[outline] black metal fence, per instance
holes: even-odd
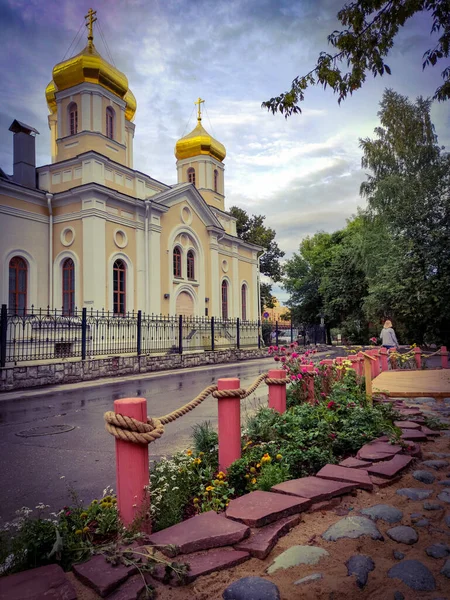
[[[259,321],[242,321],[238,319],[222,319],[211,317],[148,315],[139,311],[118,315],[108,311],[80,310],[76,309],[69,314],[57,309],[37,309],[32,307],[21,314],[8,310],[7,305],[2,305],[0,319],[0,367],[13,363],[78,357],[82,359],[108,356],[162,354],[217,350],[231,348],[243,349],[261,347]]]
[[[326,344],[326,329],[324,325],[314,324],[303,324],[285,323],[277,321],[262,321],[262,333],[263,343],[267,346],[274,345],[278,346],[296,342],[300,345],[304,346],[320,344]]]

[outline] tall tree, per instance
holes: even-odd
[[[367,180],[361,185],[361,193],[368,200],[368,218],[380,222],[390,236],[390,252],[370,279],[366,308],[369,315],[388,316],[386,312],[397,317],[410,341],[422,342],[427,339],[446,341],[450,338],[450,308],[447,299],[450,292],[450,155],[441,150],[430,116],[430,101],[420,98],[414,103],[391,90],[386,90],[381,101],[379,114],[381,125],[375,129],[376,138],[359,140],[363,151],[362,166],[371,170]]]
[[[237,219],[236,225],[238,237],[245,241],[259,245],[264,248],[264,254],[261,254],[260,265],[261,273],[269,278],[274,282],[280,282],[282,275],[282,269],[280,260],[285,254],[279,247],[275,239],[276,233],[274,229],[265,226],[264,223],[266,217],[262,215],[249,215],[244,209],[234,206],[229,209],[229,213]],[[271,292],[272,287],[270,283],[265,282],[261,284],[261,306],[273,307],[274,298]]]
[[[450,45],[450,0],[356,0],[345,5],[339,12],[337,16],[343,27],[341,31],[334,31],[328,37],[328,41],[338,51],[333,54],[321,52],[313,69],[304,76],[297,76],[292,82],[290,90],[265,102],[261,105],[274,113],[279,112],[287,116],[301,112],[299,103],[304,100],[305,90],[311,85],[329,86],[337,94],[339,103],[350,94],[362,87],[368,73],[372,72],[373,76],[391,74],[391,68],[384,62],[393,46],[396,35],[411,17],[420,13],[429,13],[432,18],[431,34],[438,36],[435,45],[423,55],[423,68],[435,65],[444,58],[449,57]],[[443,84],[436,89],[434,98],[442,102],[450,97],[450,67],[446,66],[442,72]],[[341,63],[346,63],[348,70],[341,70]]]

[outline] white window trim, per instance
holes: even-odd
[[[53,306],[60,310],[63,306],[62,281],[63,283],[62,272],[62,267],[63,263],[66,258],[71,258],[74,263],[74,281],[75,285],[74,292],[75,307],[80,310],[82,306],[81,299],[79,280],[81,272],[80,266],[80,262],[77,255],[72,251],[61,251],[54,260],[53,271]]]
[[[134,281],[134,270],[133,263],[127,255],[121,252],[116,252],[111,254],[108,261],[108,273],[107,278],[109,289],[108,298],[109,296],[109,309],[112,313],[114,309],[114,300],[113,291],[114,293],[113,268],[114,262],[118,259],[122,259],[126,265],[126,293],[125,304],[126,312],[132,312],[135,308]]]
[[[11,259],[16,256],[24,259],[27,264],[27,304],[26,308],[30,309],[32,305],[36,308],[45,308],[37,306],[37,268],[35,260],[30,253],[22,249],[15,249],[6,254],[3,261],[4,267],[3,284],[3,288],[1,293],[2,303],[8,305],[9,301],[9,264]]]
[[[223,276],[220,281],[219,296],[220,319],[224,318],[223,317],[222,304],[222,285],[225,280],[228,284],[228,294],[227,299],[228,311],[227,309],[228,315],[227,319],[232,319],[234,314],[233,309],[232,286],[231,279],[227,276]]]
[[[239,290],[240,294],[239,299],[239,304],[240,308],[239,315],[241,319],[243,319],[242,314],[243,313],[242,306],[242,288],[245,284],[246,288],[246,310],[247,314],[246,316],[246,320],[251,320],[249,308],[250,308],[249,301],[249,285],[247,281],[248,280],[241,280]]]

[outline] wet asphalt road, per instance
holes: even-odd
[[[70,488],[74,489],[81,500],[88,502],[100,495],[107,485],[115,486],[115,469],[114,438],[104,430],[103,412],[113,409],[113,401],[118,398],[141,396],[147,398],[149,415],[159,416],[168,413],[191,400],[203,389],[221,377],[241,377],[241,386],[246,387],[261,373],[275,366],[271,358],[254,361],[170,372],[152,374],[142,378],[131,378],[93,385],[78,384],[45,390],[0,394],[0,442],[1,462],[0,485],[0,523],[13,517],[14,511],[23,506],[34,508],[40,502],[50,505],[53,512],[70,502]],[[192,428],[194,424],[209,420],[215,424],[217,420],[217,400],[210,397],[193,411],[167,426],[164,436],[150,446],[150,460],[155,459],[189,447]],[[267,386],[261,385],[256,392],[242,403],[242,422],[262,402],[267,402]],[[48,435],[50,430],[63,432]]]

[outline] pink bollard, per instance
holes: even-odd
[[[224,398],[218,398],[218,428],[219,450],[219,469],[224,472],[233,462],[241,457],[241,434],[240,411],[240,403],[241,401],[239,396]],[[224,378],[218,380],[218,391],[227,390],[234,390],[240,388],[240,378]]]
[[[415,349],[414,347],[414,355],[416,366],[417,369],[421,369],[422,365],[421,355],[421,351],[420,348],[416,347]]]
[[[448,363],[448,352],[446,346],[441,346],[440,353],[441,351],[441,365],[443,369],[447,369],[449,368]]]
[[[282,384],[272,384],[268,383],[269,393],[269,401],[268,403],[269,407],[277,411],[282,414],[286,411],[286,383]],[[281,369],[274,369],[268,371],[268,377],[275,379],[286,379],[286,371]]]
[[[380,351],[381,369],[382,373],[384,371],[388,371],[388,352],[386,348],[381,348]]]
[[[307,402],[311,404],[314,404],[315,400],[314,375],[307,375],[304,379],[307,391]],[[312,373],[314,371],[315,367],[312,365],[307,365],[306,367],[308,373]]]
[[[147,444],[137,444],[120,440],[116,438],[115,442],[116,450],[116,471],[118,506],[121,519],[126,526],[131,524],[137,516],[139,518],[144,516],[150,502],[149,494],[145,488],[149,486],[149,457]],[[147,422],[147,403],[145,398],[122,398],[114,401],[114,411],[142,422]],[[150,534],[151,523],[148,522],[145,531]]]

